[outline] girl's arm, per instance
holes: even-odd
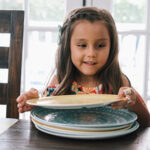
[[[135,91],[136,95],[136,103],[131,107],[129,107],[129,110],[135,112],[138,116],[138,122],[144,126],[150,126],[150,114],[148,109],[144,101],[141,96],[140,96],[138,92]]]
[[[37,90],[33,88],[31,88],[28,92],[24,93],[19,96],[18,97],[16,100],[18,104],[17,103],[18,111],[18,112],[23,113],[27,111],[29,111],[33,109],[35,107],[33,106],[32,106],[26,103],[27,100],[35,98],[39,98],[39,94]],[[54,86],[58,84],[58,81],[56,76],[54,76],[50,84],[51,85],[52,85],[51,89],[47,87],[44,92],[44,96],[50,96],[48,95],[52,94],[53,91],[51,91],[55,89],[55,88]]]
[[[48,87],[47,86],[43,93],[43,97],[44,97],[48,96],[53,95],[54,90],[55,92],[56,87],[58,84],[57,76],[54,76]]]
[[[16,100],[18,104],[17,103],[18,111],[19,112],[21,113],[32,110],[34,107],[35,106],[32,106],[26,103],[26,101],[30,99],[37,98],[39,97],[38,91],[36,89],[32,88],[28,91],[29,92],[24,93],[19,96],[18,96],[17,100]]]
[[[150,114],[148,109],[143,99],[142,98],[135,89],[131,87],[130,83],[126,77],[124,75],[123,78],[123,87],[120,88],[118,93],[118,97],[120,98],[124,97],[126,99],[121,101],[122,102],[117,102],[112,104],[112,108],[115,109],[127,108],[131,111],[135,112],[137,114],[138,118],[138,122],[143,126],[150,126]],[[128,90],[132,93],[128,94],[125,94],[124,90]]]
[[[144,126],[150,126],[150,114],[148,109],[143,99],[137,91],[133,88],[132,87],[133,94],[134,94],[136,95],[135,100],[136,98],[135,103],[135,104],[130,107],[130,104],[128,108],[131,112],[132,111],[134,112],[138,115],[138,119],[139,123],[143,125]],[[129,80],[126,76],[123,76],[123,86],[129,86],[130,88],[131,84]]]

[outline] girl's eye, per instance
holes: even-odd
[[[100,48],[106,46],[103,44],[98,44],[97,47]]]
[[[86,47],[86,44],[79,44],[76,46],[81,47]]]

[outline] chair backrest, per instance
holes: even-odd
[[[6,109],[6,117],[11,118],[19,118],[19,115],[17,107],[16,99],[20,94],[21,71],[22,53],[23,37],[24,17],[24,11],[14,10],[0,10],[0,34],[3,33],[10,33],[10,43],[9,47],[5,47],[0,45],[0,69],[8,69],[8,82],[6,83],[0,83],[0,104],[4,104],[7,106]]]

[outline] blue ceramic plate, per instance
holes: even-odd
[[[131,127],[125,130],[120,130],[111,132],[107,132],[93,133],[85,133],[87,134],[83,133],[77,134],[72,133],[68,134],[70,133],[65,133],[64,131],[64,133],[48,129],[43,127],[43,126],[36,124],[35,125],[36,128],[41,131],[45,133],[61,137],[69,138],[78,139],[106,139],[113,138],[129,134],[133,132],[139,128],[139,123],[136,121]]]
[[[88,108],[82,109],[64,110],[58,109],[58,110],[42,108],[40,107],[36,108],[31,111],[31,117],[40,122],[44,124],[61,127],[71,127],[90,128],[107,128],[128,125],[132,123],[137,119],[137,115],[135,113],[131,112],[126,109],[122,109],[114,110],[109,106],[104,106],[106,107]]]
[[[44,122],[37,118],[35,118],[31,117],[32,120],[34,124],[40,124],[47,127],[54,129],[60,129],[67,130],[82,131],[93,132],[97,132],[102,131],[100,132],[105,131],[116,130],[123,129],[127,128],[133,124],[133,123],[128,124],[124,125],[109,127],[91,127],[75,126],[71,126],[60,124],[56,124],[54,125],[48,122]]]
[[[100,129],[97,129],[97,131],[94,127],[95,130],[91,130],[91,127],[89,131],[89,129],[84,130],[86,129],[80,128],[75,128],[59,127],[53,126],[45,124],[42,123],[32,118],[32,122],[36,125],[37,125],[44,129],[55,132],[63,134],[67,134],[80,135],[85,135],[101,133],[112,132],[120,131],[129,129],[133,124],[131,124],[125,127],[118,129],[118,127],[114,128],[115,129],[109,128],[105,128],[104,130]]]

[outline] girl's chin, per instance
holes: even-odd
[[[96,77],[97,73],[97,71],[92,70],[94,71],[88,70],[85,70],[77,72],[79,73],[79,77],[80,75],[84,77],[84,76],[95,77]]]

